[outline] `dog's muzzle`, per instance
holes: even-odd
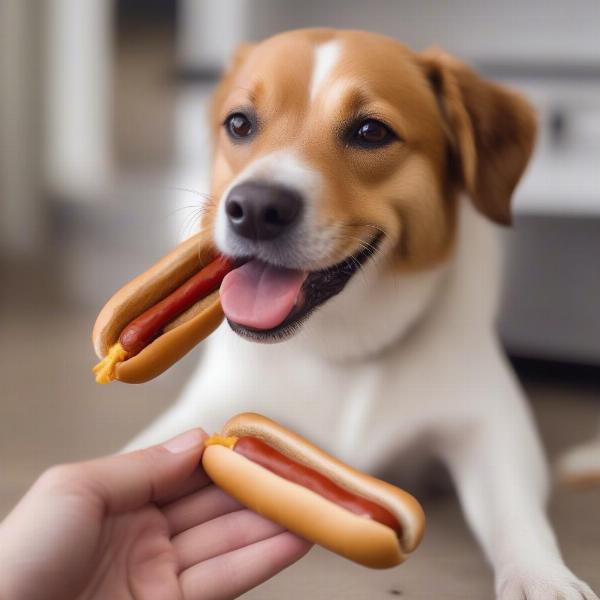
[[[363,244],[357,253],[330,267],[314,272],[303,266],[311,263],[306,259],[310,237],[306,236],[307,207],[300,191],[277,183],[253,180],[240,183],[231,188],[224,201],[224,214],[227,231],[227,241],[223,250],[226,255],[228,246],[241,264],[224,278],[220,290],[221,304],[231,327],[240,334],[258,341],[277,341],[289,336],[316,308],[341,291],[352,276],[378,247],[380,235]]]

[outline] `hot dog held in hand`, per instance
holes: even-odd
[[[222,431],[206,440],[202,461],[203,467],[213,482],[242,504],[300,536],[364,566],[382,569],[399,565],[416,549],[423,535],[425,520],[423,511],[417,500],[406,492],[388,483],[355,470],[327,454],[303,438],[263,416],[252,413],[244,413],[229,419]]]

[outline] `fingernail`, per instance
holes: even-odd
[[[163,444],[163,447],[174,454],[189,451],[202,445],[203,438],[199,430],[190,430],[171,439]]]

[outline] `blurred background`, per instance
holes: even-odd
[[[172,401],[199,357],[198,350],[156,381],[142,386],[95,386],[89,369],[95,360],[88,337],[98,309],[117,288],[194,230],[202,192],[208,191],[209,148],[205,115],[206,102],[232,50],[242,40],[256,40],[286,29],[310,26],[352,27],[387,33],[418,50],[436,44],[471,63],[487,76],[521,88],[538,107],[541,129],[536,155],[515,198],[516,226],[505,234],[507,257],[506,289],[499,326],[501,337],[529,394],[551,457],[566,447],[595,434],[600,416],[600,5],[597,0],[491,2],[416,0],[381,1],[331,0],[0,0],[0,519],[34,479],[49,464],[115,451]],[[283,588],[293,597],[362,598],[405,594],[411,598],[491,597],[491,579],[465,528],[453,498],[429,504],[430,527],[422,552],[402,574],[371,574],[317,551],[281,579],[263,586],[252,598],[276,598]],[[566,553],[581,575],[600,585],[600,494],[560,491],[554,498],[551,511]],[[444,584],[445,596],[433,593],[440,580]]]

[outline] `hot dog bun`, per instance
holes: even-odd
[[[199,303],[202,309],[191,319],[164,333],[136,355],[116,365],[115,372],[117,380],[129,383],[143,383],[159,375],[184,356],[219,326],[224,317],[219,298],[219,292],[215,291]]]
[[[179,245],[171,252],[116,292],[102,309],[97,318],[92,333],[92,339],[97,356],[103,359],[118,340],[122,330],[130,322],[174,290],[209,262],[213,255],[213,249],[205,234],[198,233]],[[170,328],[147,346],[138,354],[116,365],[114,374],[117,380],[129,383],[143,383],[163,372],[188,352],[198,343],[215,330],[224,318],[217,290],[205,298],[177,320],[177,326]]]
[[[297,534],[351,560],[373,568],[388,568],[402,563],[420,542],[424,529],[424,513],[419,503],[409,494],[385,482],[355,470],[327,454],[300,436],[264,417],[253,413],[244,413],[229,420],[222,431],[224,436],[258,438],[296,462],[316,470],[338,485],[355,494],[379,504],[395,516],[401,528],[399,536],[389,527],[378,522],[353,513],[312,491],[275,474],[223,445],[207,445],[202,460],[204,469],[214,482],[241,503]]]

